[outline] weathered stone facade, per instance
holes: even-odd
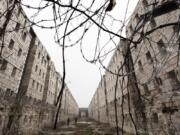
[[[0,58],[0,135],[3,131],[8,125],[8,120],[15,114],[11,114],[11,108],[15,101],[18,90],[22,90],[26,94],[22,93],[22,102],[23,104],[22,113],[17,116],[19,119],[19,133],[26,135],[30,135],[38,132],[42,128],[48,126],[52,126],[54,119],[56,108],[54,104],[58,94],[61,88],[61,75],[57,72],[51,59],[45,48],[43,46],[34,32],[28,21],[26,16],[21,7],[17,3],[13,10],[10,16],[5,13],[2,15],[5,10],[14,2],[10,1],[0,0],[0,12],[2,16],[0,19],[0,33],[7,22],[5,33],[1,33],[0,42],[0,49],[2,52]],[[64,112],[64,115],[61,114],[59,120],[67,120],[68,117],[75,117],[79,114],[78,106],[75,100],[66,86],[63,97],[63,102],[64,107],[60,110]],[[65,107],[68,111],[63,111]]]
[[[2,53],[1,52],[0,65],[0,88],[4,90],[5,91],[7,90],[11,92],[17,93],[20,81],[24,67],[26,56],[27,58],[27,53],[29,49],[31,37],[31,35],[25,35],[23,34],[28,32],[30,28],[28,27],[24,29],[20,29],[25,25],[28,25],[24,23],[26,23],[26,19],[24,18],[24,14],[23,12],[20,14],[16,6],[14,10],[15,11],[13,15],[11,17],[13,21],[9,21],[9,22],[6,28],[5,36],[1,35],[0,45],[1,43],[0,49]],[[3,0],[1,1],[0,2],[0,10],[1,14],[6,11],[7,3],[7,2]],[[3,26],[3,25],[7,18],[3,16],[1,18],[0,25],[1,30]]]
[[[48,68],[50,61],[49,54],[48,56],[47,52],[40,42],[36,37],[35,35],[35,40],[33,44],[31,44],[29,52],[29,56],[27,62],[27,67],[25,70],[25,75],[23,79],[23,84],[22,84],[25,89],[27,89],[27,96],[30,97],[34,98],[41,101],[43,99],[43,95],[45,87],[46,82],[46,76]],[[30,33],[34,33],[32,29],[31,29]]]
[[[65,90],[63,93],[62,106],[61,116],[62,115],[60,118],[64,119],[62,120],[67,120],[67,118],[73,119],[73,118],[78,116],[79,112],[79,109],[77,104],[75,100],[72,95],[67,86],[66,85]]]
[[[163,0],[159,1],[147,0],[140,0],[135,10],[127,27],[127,36],[128,38],[138,42],[137,44],[131,43],[128,41],[121,40],[117,49],[109,64],[108,69],[103,77],[95,94],[89,106],[89,115],[93,118],[102,122],[110,123],[115,126],[116,125],[115,110],[115,101],[117,105],[118,126],[124,130],[124,133],[137,134],[146,134],[155,135],[159,134],[164,135],[177,135],[180,131],[180,117],[179,113],[180,103],[180,95],[179,91],[180,87],[179,65],[179,61],[180,23],[179,16],[180,12],[178,0]],[[133,65],[131,72],[128,72],[127,66],[123,66],[119,73],[118,82],[117,79],[117,75],[111,73],[110,70],[114,73],[118,73],[118,70],[124,62],[127,57],[132,59]],[[130,50],[128,55],[126,54],[128,46],[129,46]],[[133,73],[135,73],[135,77],[131,79]],[[116,98],[115,97],[115,89],[117,89]],[[136,86],[139,91],[134,90]],[[123,56],[125,53],[126,57]],[[117,82],[117,88],[116,85],[116,80]]]
[[[56,78],[57,80],[56,76],[56,72],[53,62],[50,62],[50,69],[49,73],[50,71],[48,80],[47,84],[48,82],[48,86],[47,97],[46,102],[50,104],[54,104],[55,100],[56,86]]]

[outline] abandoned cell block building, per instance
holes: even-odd
[[[137,5],[126,28],[126,33],[128,40],[121,39],[105,73],[102,78],[94,95],[89,106],[89,116],[101,122],[108,123],[112,125],[117,126],[122,130],[118,131],[126,134],[143,134],[158,135],[156,134],[165,135],[178,135],[180,132],[180,63],[179,55],[180,35],[180,4],[179,0],[140,0]]]
[[[2,134],[4,127],[6,127],[8,120],[13,114],[9,114],[10,108],[14,101],[19,90],[25,91],[24,105],[22,111],[22,115],[19,116],[20,120],[19,126],[22,133],[28,135],[32,134],[42,127],[50,125],[54,121],[54,117],[56,110],[55,104],[56,100],[61,88],[62,83],[62,79],[60,74],[56,70],[51,58],[46,50],[35,33],[23,10],[20,5],[16,4],[12,7],[14,1],[10,0],[1,0],[0,3],[0,134]],[[74,98],[69,90],[67,85],[63,94],[62,107],[60,114],[59,121],[65,120],[69,117],[76,117],[79,113],[78,106]],[[6,9],[10,6],[9,10]]]

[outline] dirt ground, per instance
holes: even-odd
[[[107,124],[105,124],[99,123],[91,119],[87,118],[82,118],[78,120],[76,124],[75,121],[70,121],[70,124],[68,125],[66,124],[59,126],[57,130],[46,129],[40,132],[39,135],[115,135],[116,133],[115,134],[115,129]]]

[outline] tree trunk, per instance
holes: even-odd
[[[137,129],[137,134],[139,134],[139,131],[142,130],[143,130],[143,133],[147,133],[147,120],[145,114],[145,106],[144,102],[141,97],[140,89],[139,88],[137,79],[136,75],[134,71],[135,71],[134,66],[132,55],[130,48],[130,43],[126,41],[121,41],[124,42],[124,49],[123,47],[124,55],[123,53],[125,64],[125,68],[128,75],[128,85],[127,87],[129,90],[130,104],[132,104],[134,111],[135,122]]]

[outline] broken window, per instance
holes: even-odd
[[[4,61],[3,59],[2,64],[0,69],[2,70],[6,70],[8,62],[5,60]]]
[[[175,71],[173,70],[169,72],[168,73],[168,78],[171,79],[175,79],[176,77]]]
[[[10,96],[11,90],[12,89],[7,88],[6,93],[5,92],[6,96]]]
[[[138,64],[139,70],[142,71],[143,69],[143,67],[141,61],[139,59]]]
[[[159,40],[158,44],[157,42],[159,52],[163,55],[165,55],[167,52],[166,47],[162,39],[160,40]]]
[[[12,77],[15,77],[17,70],[17,69],[18,68],[14,67],[11,74]]]
[[[39,75],[41,76],[41,68],[39,71]]]
[[[148,62],[148,63],[152,63],[153,61],[152,57],[149,51],[146,53],[146,58]]]
[[[16,23],[15,31],[18,32],[20,28],[20,23]]]
[[[131,24],[129,28],[131,33],[133,32],[133,26]]]
[[[159,77],[155,77],[155,80],[156,84],[161,85],[163,84],[162,79]]]
[[[147,94],[149,94],[149,89],[147,85],[148,84],[143,84],[144,93]]]
[[[167,73],[167,78],[169,79],[172,86],[175,87],[175,88],[180,86],[180,83],[174,70],[170,71]]]
[[[24,123],[27,122],[27,115],[25,115],[24,118]]]
[[[14,40],[11,39],[8,47],[10,47],[8,48],[12,50],[14,46]]]
[[[35,67],[35,72],[37,72],[38,68],[37,64]]]
[[[22,49],[20,47],[18,51],[18,56],[20,57],[22,53]]]
[[[19,8],[18,11],[17,15],[20,16],[21,10],[23,9]]]
[[[24,42],[26,40],[26,36],[27,36],[26,32],[23,32],[22,38]]]
[[[35,81],[33,79],[32,81],[32,87],[36,86],[35,85]]]
[[[40,51],[38,54],[38,58],[40,58]]]

